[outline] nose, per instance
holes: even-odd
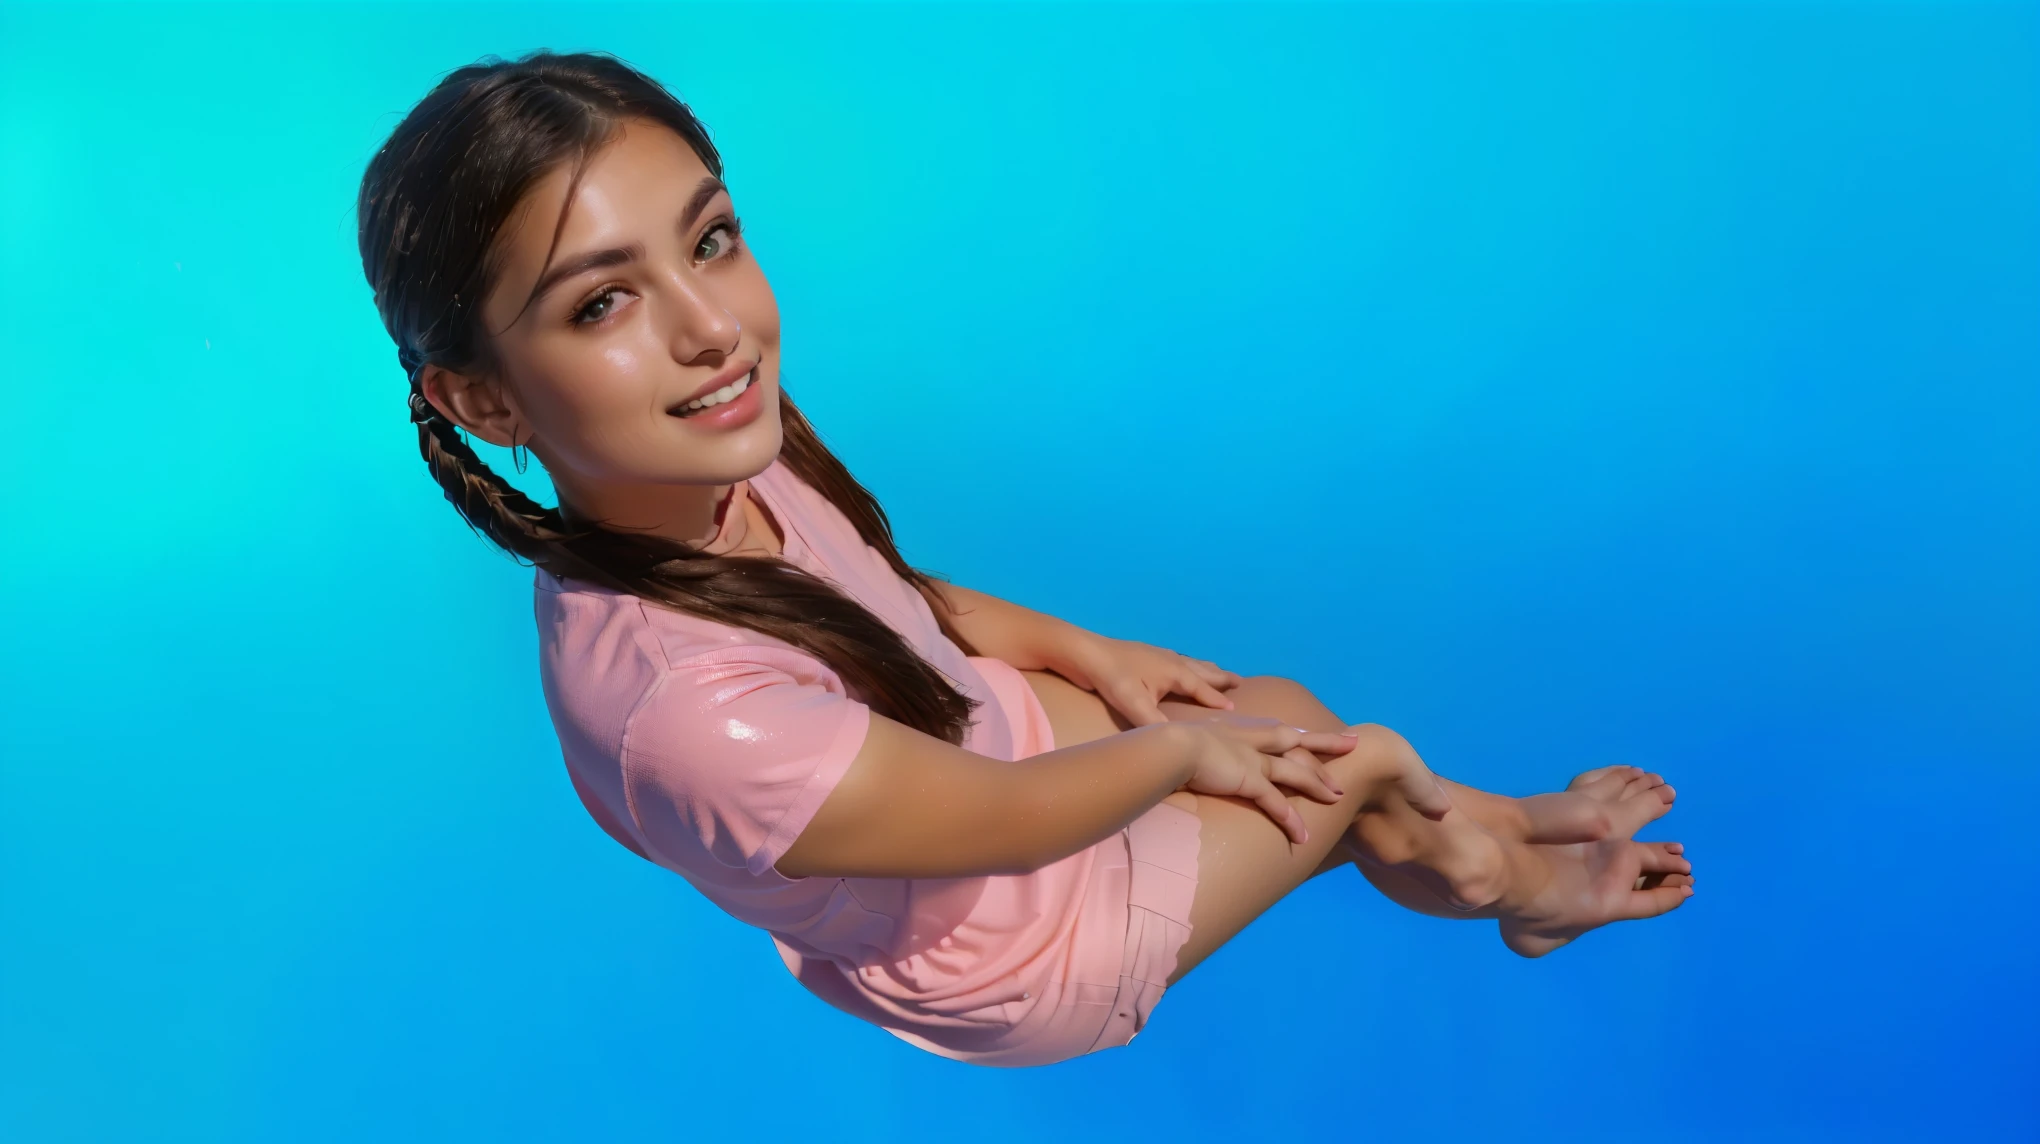
[[[709,359],[707,364],[714,364],[736,352],[741,340],[741,326],[711,284],[682,270],[668,276],[670,305],[666,306],[666,341],[675,360],[685,365]]]

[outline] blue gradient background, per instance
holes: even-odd
[[[7,633],[0,682],[0,1136],[12,1141],[955,1139],[2033,1139],[2038,1135],[2033,835],[2040,718],[2040,22],[2032,5],[1448,3],[1359,5],[0,7],[0,336],[4,336]],[[1171,993],[1137,1043],[1041,1071],[978,1070],[920,1053],[802,993],[765,939],[602,836],[571,795],[536,680],[529,574],[468,534],[424,475],[352,243],[352,193],[371,150],[440,73],[480,56],[541,47],[612,49],[670,83],[709,123],[784,313],[787,386],[892,514],[910,561],[1091,627],[1306,681],[1346,718],[1396,726],[1445,774],[1518,794],[1616,760],[1662,769],[1682,795],[1655,835],[1688,841],[1701,892],[1666,920],[1614,927],[1534,964],[1505,954],[1490,929],[1399,913],[1348,871],[1303,887]]]

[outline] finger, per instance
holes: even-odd
[[[1309,731],[1282,720],[1249,716],[1237,717],[1242,725],[1251,725],[1257,732],[1254,745],[1263,753],[1277,755],[1301,745]]]
[[[1317,753],[1342,755],[1351,751],[1358,744],[1358,736],[1341,732],[1316,732],[1295,728],[1288,728],[1296,733],[1297,743],[1291,744]]]
[[[1145,726],[1168,722],[1168,717],[1161,711],[1154,698],[1143,690],[1115,688],[1106,697],[1109,704],[1136,726]]]
[[[1302,816],[1274,784],[1262,775],[1251,775],[1243,792],[1281,828],[1294,844],[1300,845],[1308,841],[1308,830]]]
[[[1221,668],[1207,660],[1193,659],[1189,661],[1202,677],[1215,686],[1228,689],[1239,686],[1244,682],[1243,677]]]
[[[1235,706],[1232,700],[1203,679],[1192,675],[1179,680],[1176,686],[1179,692],[1189,696],[1206,706],[1224,710],[1232,710]]]
[[[1346,794],[1342,784],[1329,767],[1319,760],[1316,755],[1307,751],[1298,751],[1299,761],[1306,763],[1321,779],[1326,787],[1342,797]]]
[[[1268,774],[1272,780],[1315,800],[1329,804],[1337,802],[1342,795],[1327,779],[1322,765],[1307,752],[1299,751],[1276,758],[1269,766]],[[1301,761],[1295,756],[1300,753],[1305,757]]]

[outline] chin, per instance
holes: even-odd
[[[779,454],[783,444],[783,429],[775,406],[767,409],[751,424],[723,436],[706,446],[699,439],[691,438],[661,458],[668,463],[657,467],[664,470],[651,479],[666,482],[700,484],[728,484],[751,478],[766,469]]]

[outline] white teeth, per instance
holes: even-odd
[[[682,412],[695,412],[727,402],[742,394],[754,380],[755,370],[747,373],[735,381],[705,396],[683,404],[680,408]]]

